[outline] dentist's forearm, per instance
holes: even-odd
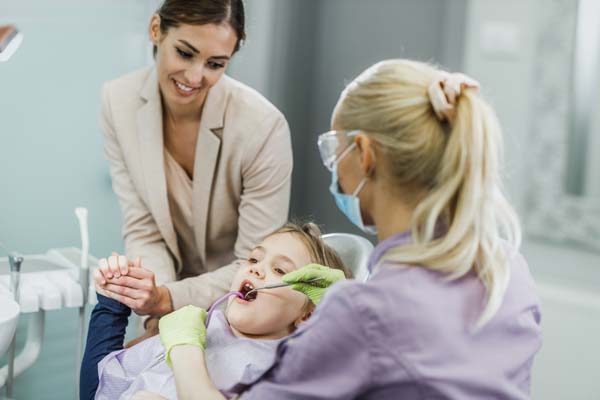
[[[176,385],[178,399],[183,400],[226,400],[226,398],[220,393],[211,380],[206,367],[204,356],[204,350],[196,346],[190,345],[179,345],[172,348],[170,354]]]

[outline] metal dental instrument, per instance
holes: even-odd
[[[151,364],[150,364],[143,369],[140,373],[140,374],[149,370],[159,364],[159,363],[164,361],[166,357],[165,353],[162,353],[157,356],[154,359]]]
[[[9,254],[10,274],[10,285],[12,293],[16,302],[19,303],[20,274],[21,268],[24,258],[22,255],[13,252]],[[12,398],[13,394],[14,376],[14,364],[16,349],[16,332],[9,347],[8,356],[8,374],[6,382],[6,394],[8,398]]]
[[[253,289],[245,294],[244,299],[247,299],[250,294],[254,292],[258,292],[259,290],[272,289],[276,288],[289,286],[300,283],[304,283],[307,284],[315,282],[324,279],[320,277],[315,277],[317,278],[314,278],[303,281],[291,283],[281,283],[269,285],[265,286],[261,288],[257,288]]]

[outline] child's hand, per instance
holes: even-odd
[[[94,273],[94,278],[96,290],[99,293],[107,297],[111,297],[106,290],[106,286],[110,281],[127,275],[129,271],[129,267],[141,267],[141,262],[138,256],[134,262],[128,261],[126,257],[117,253],[113,253],[108,259],[104,258],[99,260],[99,266]]]
[[[94,272],[94,277],[95,289],[97,293],[102,295],[106,297],[110,297],[110,295],[104,288],[106,281],[99,270],[99,269],[95,271]]]
[[[106,279],[118,278],[121,276],[127,275],[129,267],[136,264],[128,261],[126,257],[115,252],[114,251],[108,259],[104,258],[99,260],[99,266],[98,270],[102,275]],[[135,261],[139,263],[139,257],[137,257]]]

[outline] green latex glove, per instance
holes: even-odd
[[[346,279],[343,271],[316,264],[309,264],[297,270],[284,275],[283,280],[285,283],[292,284],[292,289],[299,291],[307,295],[312,302],[316,305],[318,304],[329,286],[338,281]],[[323,278],[317,281],[309,283],[301,283],[314,278]]]
[[[159,321],[159,331],[161,341],[166,351],[166,360],[168,365],[171,366],[170,353],[171,349],[175,346],[185,344],[198,346],[204,349],[206,340],[206,333],[205,322],[207,313],[204,309],[189,305],[162,317]]]

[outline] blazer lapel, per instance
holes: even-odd
[[[208,219],[215,172],[219,156],[224,116],[227,98],[228,77],[224,75],[217,84],[210,89],[203,108],[195,154],[194,169],[192,214],[195,237],[199,255],[206,266],[206,242]]]
[[[164,151],[161,98],[159,91],[156,70],[152,69],[139,95],[147,102],[139,108],[137,114],[137,132],[139,140],[146,187],[148,192],[149,208],[169,249],[175,256],[180,267],[181,261],[175,232],[170,213],[167,194],[166,180],[164,168]]]

